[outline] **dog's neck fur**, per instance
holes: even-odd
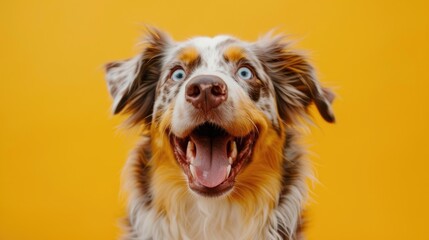
[[[125,240],[162,239],[266,239],[272,240],[285,239],[297,240],[301,238],[302,218],[301,213],[307,192],[305,166],[305,162],[303,158],[303,151],[297,143],[298,134],[295,130],[289,129],[286,134],[286,140],[283,150],[283,171],[277,199],[261,198],[256,197],[258,201],[253,203],[252,208],[245,208],[236,202],[230,201],[227,197],[211,198],[204,198],[191,193],[187,188],[179,188],[163,189],[167,194],[160,196],[152,186],[151,181],[155,181],[149,159],[153,158],[151,150],[150,138],[145,136],[129,159],[125,168],[125,173],[127,174],[129,194],[129,213],[127,222]],[[181,183],[182,187],[187,185]]]

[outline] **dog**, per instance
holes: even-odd
[[[303,239],[302,229],[304,224],[303,212],[307,191],[306,183],[307,173],[304,148],[299,143],[301,126],[309,117],[308,107],[314,103],[324,120],[333,124],[335,120],[331,105],[334,98],[333,92],[319,83],[312,66],[305,55],[293,49],[283,35],[268,34],[254,42],[245,42],[231,36],[198,37],[182,42],[176,42],[165,33],[155,28],[149,28],[143,41],[141,54],[127,60],[111,62],[105,65],[108,88],[113,99],[113,114],[124,113],[128,115],[127,125],[141,127],[141,139],[129,158],[124,169],[129,196],[124,239],[246,239]]]

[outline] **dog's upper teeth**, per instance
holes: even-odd
[[[230,175],[231,171],[231,165],[228,165],[227,170],[226,178],[227,176],[227,179]]]
[[[195,145],[194,144],[192,141],[188,141],[186,155],[191,158],[195,157],[194,156]]]
[[[232,157],[229,157],[228,159],[230,165],[231,163],[232,165],[233,161]]]
[[[236,160],[235,159],[237,156],[237,146],[235,141],[232,141],[231,146],[231,156],[232,160]]]
[[[196,178],[196,170],[195,165],[194,167],[191,163],[189,166],[190,166],[190,170],[193,177]]]

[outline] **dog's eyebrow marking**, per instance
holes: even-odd
[[[226,49],[224,53],[224,57],[226,61],[230,61],[237,62],[247,57],[244,49],[240,47],[236,46],[231,46]]]
[[[186,47],[179,52],[178,57],[181,62],[188,66],[193,66],[197,65],[200,60],[200,55],[198,51],[195,47]]]

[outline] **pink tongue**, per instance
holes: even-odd
[[[227,157],[227,145],[229,138],[224,136],[220,136],[212,137],[192,135],[191,138],[196,146],[196,156],[193,164],[196,169],[196,180],[202,185],[206,187],[212,188],[217,186],[221,184],[226,178],[227,170],[229,163]]]

